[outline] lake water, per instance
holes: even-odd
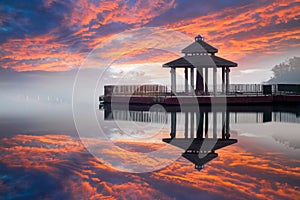
[[[175,108],[164,108],[158,105],[148,108],[138,106],[127,109],[122,107],[95,109],[95,116],[99,127],[91,127],[86,123],[93,120],[82,116],[74,122],[71,105],[60,102],[50,103],[28,102],[0,109],[0,199],[163,199],[299,199],[300,193],[300,107],[232,107],[211,109],[203,106],[199,110],[190,107],[182,111]]]

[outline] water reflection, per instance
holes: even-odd
[[[214,106],[213,109],[217,112],[226,112],[226,114],[229,114],[229,123],[233,124],[236,123],[254,123],[277,122],[300,123],[300,106],[297,107],[285,106],[227,106],[226,108]],[[108,115],[113,114],[115,120],[130,120],[125,118],[130,115],[130,119],[132,121],[148,122],[147,121],[144,116],[147,113],[149,113],[152,106],[147,106],[131,105],[128,109],[121,105],[114,105],[113,109],[110,105],[105,105],[100,109],[104,109],[105,113],[105,118],[112,117]],[[159,111],[165,111],[168,113],[177,112],[192,112],[199,109],[192,106],[182,108],[178,107],[173,107],[164,107],[164,109]],[[205,113],[207,112],[210,113],[212,112],[212,108],[207,106],[201,106],[200,110]],[[156,114],[153,111],[152,116]],[[154,116],[153,121],[157,118]],[[168,121],[170,119],[165,119]]]
[[[224,148],[238,142],[236,138],[231,138],[231,132],[230,128],[231,124],[244,123],[286,122],[298,122],[300,121],[298,109],[293,109],[281,107],[232,107],[223,108],[200,107],[199,112],[194,112],[195,108],[191,107],[185,107],[184,109],[176,107],[162,107],[144,106],[131,106],[127,111],[122,105],[118,106],[114,105],[113,109],[107,104],[104,108],[104,119],[110,121],[133,121],[138,123],[151,124],[164,124],[169,127],[170,137],[168,138],[161,138],[163,142],[182,149],[182,157],[194,164],[196,169],[199,170],[203,169],[205,164],[206,164],[219,156],[216,150]]]
[[[153,123],[160,127],[164,126],[166,131],[161,131],[158,136],[160,144],[167,144],[161,139],[172,140],[171,146],[180,140],[190,141],[189,146],[181,150],[182,157],[163,169],[149,173],[137,174],[122,173],[105,165],[90,155],[79,139],[56,132],[56,129],[67,129],[66,125],[59,124],[48,131],[48,135],[12,134],[10,138],[0,138],[0,188],[0,196],[5,199],[20,198],[34,199],[39,198],[69,199],[142,198],[156,198],[167,199],[171,198],[186,199],[193,199],[197,196],[204,196],[208,199],[298,199],[300,171],[299,167],[299,123],[299,111],[294,108],[253,108],[229,107],[226,111],[219,109],[201,108],[199,113],[193,112],[192,107],[182,110],[175,108],[164,108],[160,111],[149,108],[131,107],[128,112],[120,106],[113,109],[106,107],[98,113],[103,119],[102,125],[107,125],[106,131],[113,131],[115,121],[126,124],[130,127],[132,120],[150,133],[152,129],[147,130],[149,124]],[[134,151],[153,151],[161,147],[150,142],[142,145],[138,143],[130,143],[126,141],[117,141],[118,145]],[[222,148],[217,148],[217,144],[213,144],[215,149],[201,157],[201,151],[205,150],[206,139],[217,141],[222,140],[231,140],[238,139],[238,143]],[[125,153],[121,155],[118,148],[103,152],[123,162],[132,162]],[[198,166],[208,163],[200,173],[194,170],[190,161],[195,161],[195,156],[203,161]],[[55,118],[65,110],[58,109],[54,116],[44,114],[45,120],[50,120],[49,129]],[[24,118],[11,118],[11,126],[18,124],[18,129],[24,128],[20,123]],[[247,135],[236,129],[239,124],[249,126],[249,130]],[[279,122],[291,122],[294,124],[278,123],[263,123],[264,121]],[[290,144],[298,149],[286,147],[287,140],[293,142]],[[34,120],[41,116],[37,114],[32,116],[29,120]],[[261,137],[250,137],[258,131]],[[42,131],[43,126],[33,126]],[[4,133],[10,130],[2,128]],[[189,147],[189,155],[185,154]],[[146,163],[150,160],[141,160]],[[94,137],[90,142],[95,142]],[[127,153],[132,155],[131,150]],[[99,145],[104,145],[99,141]],[[216,124],[214,129],[214,120]]]

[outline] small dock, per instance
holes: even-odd
[[[300,104],[300,84],[284,84],[262,85],[255,84],[241,85],[242,84],[236,85],[232,84],[230,87],[230,91],[226,94],[220,93],[216,95],[209,94],[197,95],[192,95],[191,93],[179,92],[175,94],[170,91],[168,91],[167,86],[155,85],[151,85],[135,86],[131,85],[123,86],[116,85],[105,86],[105,92],[104,96],[100,97],[100,101],[106,104],[116,103],[119,104],[148,105],[160,104],[167,106],[194,105],[196,104],[201,105],[220,105],[224,104],[229,105],[295,105]]]
[[[198,104],[199,105],[210,105],[214,104],[218,105],[222,104],[231,105],[286,105],[290,104],[291,105],[295,105],[300,104],[300,95],[271,95],[269,96],[226,96],[222,97],[204,96],[191,97],[181,96],[167,97],[169,96],[153,96],[155,97],[147,96],[104,96],[103,99],[104,104],[118,103],[119,104],[131,104],[146,105],[150,105],[159,104],[169,106],[192,105]]]

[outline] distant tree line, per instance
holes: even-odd
[[[267,82],[276,83],[299,83],[300,85],[300,57],[292,57],[294,58],[290,58],[283,62],[279,64],[274,66],[272,69],[273,73],[274,73],[274,77],[273,77]]]

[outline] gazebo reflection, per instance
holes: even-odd
[[[220,113],[222,117],[222,133],[220,138],[218,138],[217,129],[218,118],[217,117],[217,112],[211,112],[212,116],[212,121],[213,125],[212,132],[212,137],[208,134],[209,120],[209,113],[200,111],[201,112],[185,112],[185,125],[184,138],[176,138],[176,112],[171,112],[171,129],[170,138],[161,139],[165,142],[180,148],[184,150],[182,156],[191,162],[195,164],[195,169],[199,170],[203,169],[205,164],[209,162],[219,156],[215,151],[238,142],[237,139],[230,139],[230,131],[229,116],[229,112],[224,111]],[[195,122],[196,124],[196,137],[194,132],[195,130]]]
[[[183,149],[182,157],[183,157],[194,164],[196,169],[199,170],[203,169],[205,164],[219,156],[215,151],[238,142],[237,139],[231,139],[230,130],[230,116],[229,111],[223,109],[215,111],[208,109],[200,109],[196,112],[191,109],[184,111],[175,111],[157,110],[151,111],[144,107],[139,107],[132,110],[112,109],[104,109],[104,120],[136,121],[137,122],[150,123],[165,124],[170,127],[170,138],[163,138],[162,141],[169,144],[177,147]]]

